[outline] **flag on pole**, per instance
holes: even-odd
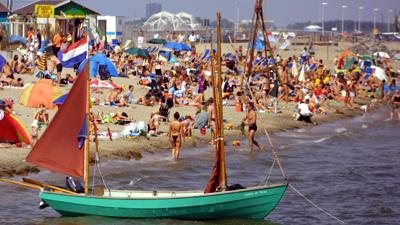
[[[63,67],[68,68],[73,68],[76,64],[80,64],[82,61],[86,59],[88,52],[88,46],[89,48],[88,41],[88,37],[85,37],[72,44],[63,52],[60,51],[58,54],[58,58],[63,66]]]

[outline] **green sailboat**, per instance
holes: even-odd
[[[92,215],[99,216],[129,218],[171,218],[176,219],[199,220],[225,218],[240,218],[263,219],[278,205],[285,192],[287,186],[286,182],[268,185],[264,185],[231,190],[227,184],[227,177],[225,168],[224,137],[222,118],[221,61],[221,36],[219,27],[221,18],[218,12],[217,17],[218,30],[217,75],[214,75],[214,69],[212,69],[214,104],[216,127],[215,137],[216,147],[216,158],[211,177],[206,186],[205,190],[191,191],[139,191],[106,189],[97,194],[89,193],[89,137],[88,133],[89,115],[89,79],[88,66],[87,64],[77,79],[68,96],[45,132],[27,157],[27,161],[40,167],[69,176],[85,180],[85,193],[76,193],[70,190],[27,179],[22,182],[6,181],[27,187],[40,189],[39,197],[46,204],[64,216]],[[61,131],[63,136],[58,136]]]

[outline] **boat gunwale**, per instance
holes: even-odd
[[[155,200],[174,199],[195,198],[212,196],[217,195],[219,195],[229,193],[234,193],[250,191],[259,189],[272,188],[281,187],[285,186],[286,187],[288,186],[288,182],[284,182],[282,183],[278,183],[270,185],[262,185],[247,187],[247,188],[221,192],[205,193],[201,191],[201,195],[186,196],[164,197],[155,196],[151,198],[146,197],[144,198],[130,197],[132,198],[126,197],[121,197],[103,196],[105,195],[100,196],[90,195],[78,194],[78,193],[74,195],[73,194],[63,193],[58,193],[51,191],[41,190],[40,194],[42,193],[59,195],[75,197],[82,197],[89,198],[104,199],[127,200]],[[152,192],[150,191],[117,190],[115,191],[122,192]],[[162,191],[160,192],[190,193],[194,191],[192,191]],[[198,193],[200,192],[198,189],[194,192]]]

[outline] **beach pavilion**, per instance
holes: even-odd
[[[15,22],[24,22],[22,23],[18,23],[18,26],[12,29],[12,33],[18,35],[25,36],[27,31],[29,27],[33,26],[36,21],[37,25],[37,28],[42,30],[45,29],[48,23],[50,27],[50,32],[54,32],[56,29],[60,29],[64,33],[72,33],[74,38],[78,35],[74,32],[85,22],[87,23],[89,27],[95,29],[97,21],[97,16],[101,14],[75,1],[71,0],[38,0],[33,2],[19,8],[13,11]],[[47,18],[40,18],[35,12],[35,5],[48,5],[54,8],[54,15]]]

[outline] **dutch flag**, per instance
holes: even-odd
[[[63,66],[63,67],[68,68],[73,68],[76,64],[80,64],[82,61],[86,59],[88,50],[88,42],[87,37],[85,37],[74,43],[69,46],[68,47],[64,52],[60,51],[58,54],[58,58]]]

